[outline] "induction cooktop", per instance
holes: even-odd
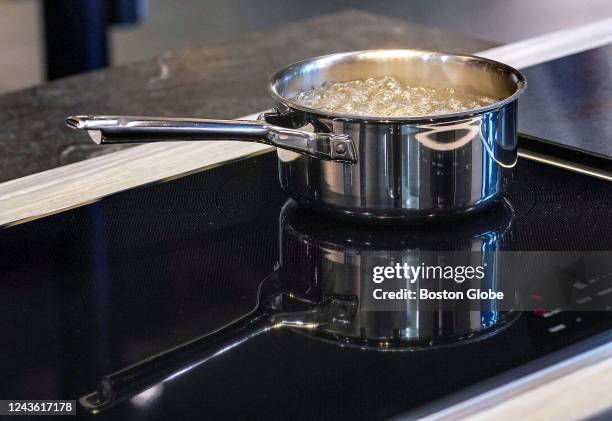
[[[541,365],[564,352],[612,340],[612,312],[602,311],[481,311],[476,327],[462,311],[444,312],[421,324],[422,331],[400,329],[396,317],[384,312],[359,313],[359,325],[351,324],[358,311],[351,282],[363,274],[354,271],[357,263],[372,258],[405,257],[406,250],[470,250],[476,244],[487,251],[574,251],[595,252],[612,250],[612,197],[609,181],[586,174],[520,158],[514,183],[506,202],[477,217],[447,224],[379,229],[339,222],[297,209],[279,188],[275,154],[265,153],[173,180],[129,190],[74,209],[0,230],[0,303],[5,312],[0,327],[4,339],[0,395],[12,399],[79,399],[97,389],[101,377],[196,338],[195,346],[167,365],[174,368],[142,393],[131,395],[94,417],[100,419],[282,419],[387,419],[529,364]],[[290,300],[290,313],[316,310],[333,318],[332,329],[266,329],[245,339],[250,324],[239,322],[239,332],[213,350],[199,346],[196,339],[252,312],[257,303],[278,310],[280,300]],[[561,162],[591,163],[590,168],[600,169],[610,165],[606,158],[541,142],[526,135],[519,140],[526,153],[561,158]],[[121,391],[132,390],[128,379],[122,377]],[[80,407],[78,418],[94,416]],[[389,342],[392,353],[380,348]]]
[[[85,206],[0,231],[2,277],[0,298],[6,315],[0,323],[5,336],[1,394],[13,398],[76,399],[94,390],[99,377],[210,331],[250,311],[255,304],[260,283],[276,270],[280,258],[279,217],[288,199],[278,187],[275,155],[265,154],[168,182],[147,186],[117,194]],[[254,414],[265,414],[269,418],[359,418],[380,419],[402,412],[612,328],[612,318],[608,312],[560,312],[549,317],[535,311],[522,313],[498,334],[451,347],[434,347],[416,352],[387,353],[342,346],[288,330],[271,330],[140,396],[123,402],[99,415],[110,419],[138,417],[144,413],[163,419],[179,413],[181,419],[198,419],[203,413],[212,418],[249,418]],[[507,199],[514,209],[512,235],[507,238],[507,249],[536,250],[612,250],[611,197],[608,182],[521,159],[518,165],[514,189]],[[347,235],[363,232],[364,227],[342,226],[314,214],[298,218],[304,230],[316,224]],[[304,264],[304,254],[291,254],[283,264],[293,268]],[[563,330],[550,329],[563,324]]]

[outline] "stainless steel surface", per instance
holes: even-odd
[[[293,114],[293,127],[314,127],[316,131],[329,130],[350,135],[357,147],[359,164],[352,167],[325,164],[301,155],[279,150],[279,171],[282,187],[299,202],[321,211],[345,218],[396,222],[455,216],[472,212],[498,200],[511,183],[512,169],[516,161],[517,134],[516,130],[517,98],[525,87],[525,80],[519,72],[500,63],[475,57],[411,50],[378,50],[332,55],[299,62],[277,72],[271,79],[270,90],[284,112]],[[390,75],[408,85],[438,88],[450,86],[470,93],[502,98],[497,104],[463,113],[420,117],[369,118],[349,115],[323,115],[320,110],[307,109],[289,100],[298,92],[329,81],[351,80]]]
[[[314,114],[323,114],[324,110],[309,108],[292,100],[299,92],[320,86],[326,82],[337,82],[390,76],[407,85],[442,89],[452,87],[466,93],[491,97],[500,99],[491,105],[463,112],[414,117],[408,116],[380,117],[335,113],[326,115],[330,117],[361,120],[371,122],[377,121],[382,123],[395,122],[403,123],[412,122],[419,123],[465,117],[479,112],[495,110],[504,105],[513,102],[522,92],[525,87],[525,81],[521,73],[509,66],[489,59],[468,55],[461,55],[419,50],[368,50],[334,54],[304,60],[282,68],[271,76],[268,88],[272,96],[279,102],[290,108]]]
[[[515,69],[489,59],[416,50],[372,50],[323,56],[292,64],[276,72],[271,78],[269,90],[278,103],[278,113],[265,114],[263,118],[272,127],[260,122],[237,122],[202,120],[170,120],[165,122],[155,119],[121,122],[122,117],[72,117],[66,120],[71,127],[92,130],[94,139],[100,143],[172,140],[190,140],[225,139],[255,141],[278,145],[280,183],[284,190],[301,204],[337,217],[384,222],[399,222],[448,217],[471,213],[500,199],[511,183],[513,167],[517,158],[517,99],[526,86],[525,78]],[[492,105],[460,113],[418,117],[369,117],[326,113],[294,103],[292,99],[299,91],[329,82],[391,76],[406,84],[436,88],[452,87],[470,93],[501,99]],[[358,163],[354,165],[340,163],[347,161]]]
[[[282,279],[316,279],[312,284],[322,291],[324,297],[357,297],[358,307],[351,318],[322,325],[305,333],[340,345],[380,351],[424,350],[442,346],[452,346],[483,339],[497,332],[517,315],[513,312],[501,310],[497,299],[481,300],[476,308],[470,302],[410,299],[396,300],[374,300],[375,291],[384,285],[373,282],[373,268],[377,266],[385,267],[405,264],[409,266],[436,265],[443,261],[452,266],[483,266],[484,278],[465,282],[462,287],[488,289],[498,292],[503,291],[507,298],[515,294],[516,283],[500,279],[498,265],[500,252],[504,249],[512,225],[513,209],[506,201],[484,217],[458,226],[447,224],[443,229],[433,230],[426,227],[395,231],[342,224],[330,229],[328,224],[317,222],[318,218],[299,211],[293,201],[288,201],[282,209],[280,219],[280,271]],[[449,287],[421,277],[412,282],[408,279],[385,280],[385,291],[411,290],[417,297],[419,290],[440,291]]]
[[[262,143],[302,153],[315,158],[345,163],[356,163],[356,152],[350,138],[346,134],[316,133],[270,125],[264,120],[267,114],[263,113],[260,121],[220,120],[118,116],[71,116],[66,119],[67,125],[73,128],[87,130],[93,141],[99,144],[134,143],[168,141],[203,141],[232,140]]]

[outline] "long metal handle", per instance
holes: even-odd
[[[199,337],[123,369],[103,377],[94,392],[80,398],[81,405],[93,413],[97,413],[134,396],[153,386],[170,380],[183,374],[234,347],[274,327],[274,321],[271,316],[257,310],[211,333]]]
[[[169,141],[194,141],[231,140],[262,143],[301,153],[324,160],[355,164],[357,160],[356,149],[349,135],[329,133],[316,133],[277,126],[258,120],[220,120],[118,116],[71,116],[66,119],[67,126],[76,129],[87,130],[91,138],[98,144],[137,143]]]
[[[235,347],[273,328],[291,327],[298,329],[312,329],[336,320],[349,321],[355,317],[358,303],[355,297],[331,296],[320,302],[313,302],[296,295],[283,292],[270,295],[262,301],[277,302],[282,296],[284,300],[293,302],[294,306],[300,306],[300,310],[285,311],[279,310],[265,310],[259,304],[252,312],[213,332],[199,337],[130,366],[105,376],[100,380],[97,390],[80,398],[81,405],[92,413],[97,413],[134,396],[156,385],[180,376]],[[263,282],[260,290],[265,290]]]

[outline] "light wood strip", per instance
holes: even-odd
[[[580,26],[557,31],[483,51],[477,54],[481,56],[508,64],[519,69],[528,67],[612,43],[612,17],[603,20]]]
[[[264,153],[275,149],[269,146],[252,143],[225,141],[211,142],[183,142],[146,144],[13,180],[0,184],[0,225],[8,226],[92,202],[110,194],[150,183],[161,181],[202,169],[215,166],[244,157]],[[257,114],[243,117],[245,119],[256,118]]]
[[[500,420],[518,420],[522,419],[536,421],[561,420],[583,420],[609,410],[612,406],[612,358],[608,358],[561,378],[514,397],[497,405],[470,416],[466,418],[475,421]]]
[[[255,144],[231,142],[205,142],[201,143],[185,142],[184,143],[148,144],[57,168],[0,184],[0,226],[9,225],[44,216],[87,203],[116,192],[188,173],[255,153],[262,153],[271,148]],[[504,62],[519,68],[525,67],[608,43],[612,40],[612,18],[579,27],[564,30],[481,52],[481,55]],[[254,114],[243,118],[255,118]]]
[[[612,410],[612,342],[599,347],[539,371],[460,403],[421,418],[424,421],[472,420],[476,421],[495,420],[516,420],[520,419],[539,420],[582,420]]]

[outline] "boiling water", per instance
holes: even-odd
[[[484,96],[474,95],[452,88],[444,88],[440,89],[412,86],[402,83],[392,77],[373,78],[343,82],[326,82],[320,87],[298,93],[293,99],[301,105],[333,113],[339,113],[381,117],[406,117],[443,114],[465,111],[489,105],[500,100]]]

